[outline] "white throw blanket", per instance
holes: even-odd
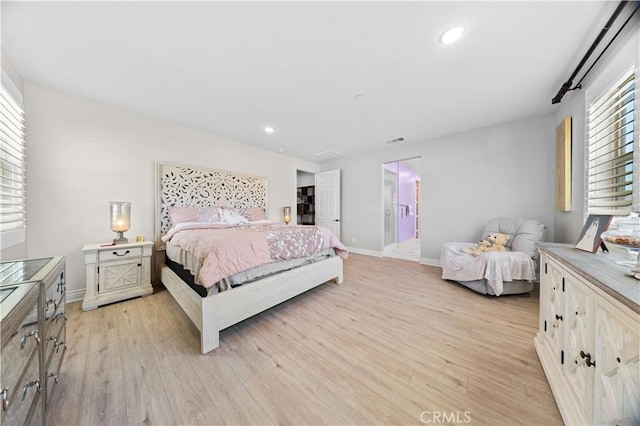
[[[485,279],[497,296],[504,292],[503,282],[517,280],[532,280],[536,278],[535,263],[531,257],[524,253],[508,251],[500,252],[492,252],[475,255],[464,252],[464,248],[475,247],[474,243],[460,242],[449,242],[443,246],[441,257],[441,264],[443,272],[442,278],[458,281],[472,281]]]

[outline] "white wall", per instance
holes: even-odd
[[[572,117],[572,200],[570,212],[554,212],[555,238],[557,242],[572,243],[576,242],[581,231],[585,220],[585,146],[586,108],[588,95],[596,96],[628,67],[634,63],[640,64],[640,24],[637,18],[634,24],[627,29],[593,69],[583,83],[583,89],[569,92],[565,95],[554,116],[554,126],[558,124],[567,116]],[[638,135],[636,135],[635,144],[636,151],[638,151]],[[636,78],[640,81],[640,76],[636,73]]]
[[[482,229],[490,218],[501,216],[534,218],[542,220],[549,227],[548,240],[553,238],[554,177],[555,173],[553,116],[544,115],[417,143],[410,143],[334,160],[322,165],[323,169],[342,168],[342,241],[356,251],[373,254],[381,254],[383,239],[383,163],[421,156],[421,255],[423,263],[438,264],[442,243],[449,241],[475,241],[479,239]]]
[[[576,241],[584,222],[585,100],[589,90],[596,92],[610,77],[633,61],[640,64],[640,22],[637,18],[593,70],[584,83],[585,89],[568,93],[552,115],[529,118],[456,135],[452,135],[418,143],[411,143],[335,160],[322,165],[323,170],[340,167],[343,171],[342,184],[342,240],[355,251],[377,255],[381,253],[383,238],[382,163],[418,156],[422,156],[421,239],[421,254],[423,263],[438,264],[441,245],[447,241],[473,241],[479,238],[481,230],[488,219],[495,216],[517,216],[541,219],[548,226],[547,241],[571,243]],[[555,212],[555,126],[566,116],[572,116],[572,210],[568,212]],[[577,64],[582,57],[581,53],[572,63]]]
[[[314,186],[315,184],[315,174],[313,173],[298,170],[297,173],[297,187],[310,186]]]
[[[574,96],[565,96],[559,109],[554,116],[554,129],[566,117],[572,117],[572,143],[571,188],[572,192],[571,201],[571,210],[567,212],[556,211],[554,205],[554,226],[556,242],[569,243],[576,243],[584,222],[584,176],[585,148],[584,144],[585,138],[585,96],[581,93]]]
[[[279,221],[282,206],[296,204],[296,169],[316,171],[318,165],[159,120],[150,118],[125,110],[98,103],[25,81],[24,89],[27,124],[28,238],[28,257],[63,255],[67,257],[69,300],[81,298],[85,285],[84,264],[81,248],[86,243],[108,242],[115,237],[109,226],[109,201],[132,201],[132,229],[124,234],[131,240],[138,233],[152,240],[154,229],[154,165],[156,160],[208,167],[267,177],[269,190],[268,217]]]

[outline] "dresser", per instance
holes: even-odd
[[[21,260],[0,263],[0,302],[2,343],[0,349],[0,388],[2,403],[0,422],[7,425],[20,424],[44,424],[47,412],[51,406],[56,386],[60,378],[60,371],[66,350],[66,301],[65,260],[63,256],[50,258]]]
[[[631,267],[615,263],[625,257],[617,253],[590,253],[575,249],[572,245],[548,243],[541,243],[539,247],[540,255],[540,315],[539,330],[534,340],[535,347],[564,422],[569,425],[606,424],[640,424],[640,281],[626,274]]]
[[[153,291],[151,283],[151,261],[153,242],[144,241],[115,245],[87,244],[82,249],[85,258],[86,278],[86,289],[82,307],[86,311],[102,305],[135,297],[150,295]]]

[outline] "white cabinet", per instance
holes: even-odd
[[[596,364],[595,369],[594,388],[595,392],[594,423],[599,424],[640,424],[640,366],[639,362],[640,328],[636,317],[635,321],[610,303],[603,300],[597,304],[595,315],[596,345],[594,351]]]
[[[540,312],[540,329],[534,341],[537,352],[565,424],[579,425],[594,424],[640,424],[640,372],[639,365],[640,343],[640,282],[625,275],[623,269],[616,265],[608,255],[596,255],[575,250],[565,246],[546,244],[541,247]],[[619,294],[607,284],[624,292]]]
[[[148,295],[153,292],[150,275],[152,248],[153,242],[141,242],[115,245],[88,244],[83,247],[86,269],[86,290],[82,307],[84,311],[106,304],[135,297]]]
[[[563,367],[564,373],[575,398],[576,409],[589,419],[593,398],[592,369],[589,368],[591,362],[589,356],[593,354],[593,292],[571,274],[566,274],[565,281],[563,324],[564,328],[564,360]]]
[[[540,315],[541,320],[540,329],[544,334],[554,358],[561,362],[564,337],[563,332],[564,296],[563,286],[564,286],[562,271],[554,262],[548,262],[543,265],[544,270],[541,276],[541,298],[544,298],[544,302],[540,305],[545,307],[545,313]]]

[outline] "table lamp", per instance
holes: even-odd
[[[110,202],[111,222],[111,228],[117,235],[112,244],[121,244],[128,243],[128,239],[124,237],[123,233],[129,230],[130,224],[131,202]]]

